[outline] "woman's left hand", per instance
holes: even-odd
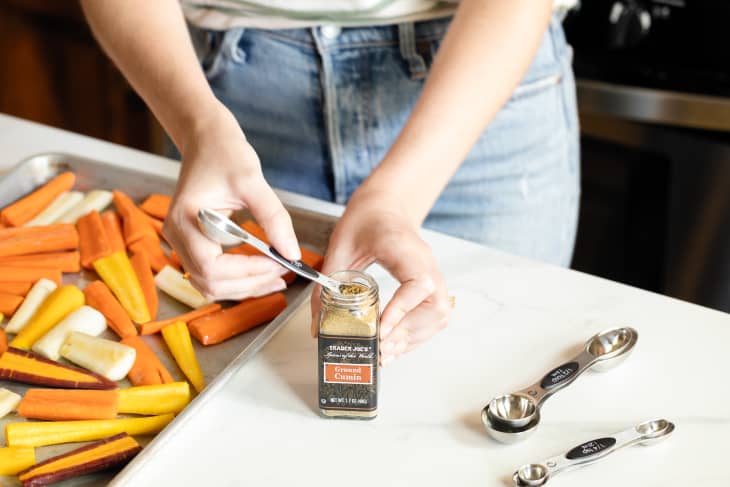
[[[382,191],[373,191],[361,186],[352,197],[343,216],[336,226],[331,238],[322,269],[323,274],[330,274],[339,270],[364,269],[374,262],[379,263],[399,281],[400,285],[381,315],[380,340],[380,359],[382,365],[386,365],[394,359],[420,345],[446,326],[450,315],[450,307],[446,286],[430,248],[418,235],[418,225],[413,223],[403,203],[396,195]],[[312,294],[312,335],[316,337],[319,308],[319,286]]]

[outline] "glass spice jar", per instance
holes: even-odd
[[[339,294],[323,287],[320,294],[321,306],[319,318],[318,352],[319,356],[319,400],[320,414],[324,417],[371,419],[377,417],[379,302],[378,286],[372,277],[360,271],[348,270],[334,273],[330,276],[342,283]]]

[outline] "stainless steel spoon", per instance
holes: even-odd
[[[201,229],[210,239],[223,245],[230,246],[245,243],[250,245],[288,269],[297,274],[313,281],[339,294],[342,283],[321,273],[300,261],[292,261],[283,257],[276,249],[255,237],[225,216],[215,210],[203,208],[198,210],[198,222]]]
[[[582,351],[573,359],[548,372],[539,382],[519,391],[494,398],[482,411],[482,421],[492,437],[501,442],[509,443],[523,439],[538,425],[540,418],[540,408],[545,400],[555,393],[570,384],[585,371],[591,368],[602,371],[612,368],[625,359],[634,346],[638,338],[638,333],[634,328],[622,327],[604,331],[593,336],[586,343]]]
[[[583,443],[571,449],[564,454],[550,458],[540,463],[528,464],[521,467],[514,473],[513,480],[515,487],[537,487],[545,485],[552,476],[569,469],[593,463],[622,448],[636,444],[651,445],[666,438],[674,431],[675,425],[665,419],[655,419],[609,436],[596,439]]]

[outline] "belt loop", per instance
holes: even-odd
[[[416,80],[422,79],[426,77],[428,69],[425,60],[416,50],[416,39],[414,26],[414,22],[407,22],[398,25],[400,51],[403,58],[408,63],[411,79]]]

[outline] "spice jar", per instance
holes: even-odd
[[[319,354],[319,402],[320,412],[323,417],[336,417],[362,419],[371,419],[377,416],[378,356],[379,303],[378,286],[371,276],[362,272],[349,270],[334,273],[331,277],[343,283],[339,293],[325,288],[320,292],[321,308],[319,318],[318,350]]]

